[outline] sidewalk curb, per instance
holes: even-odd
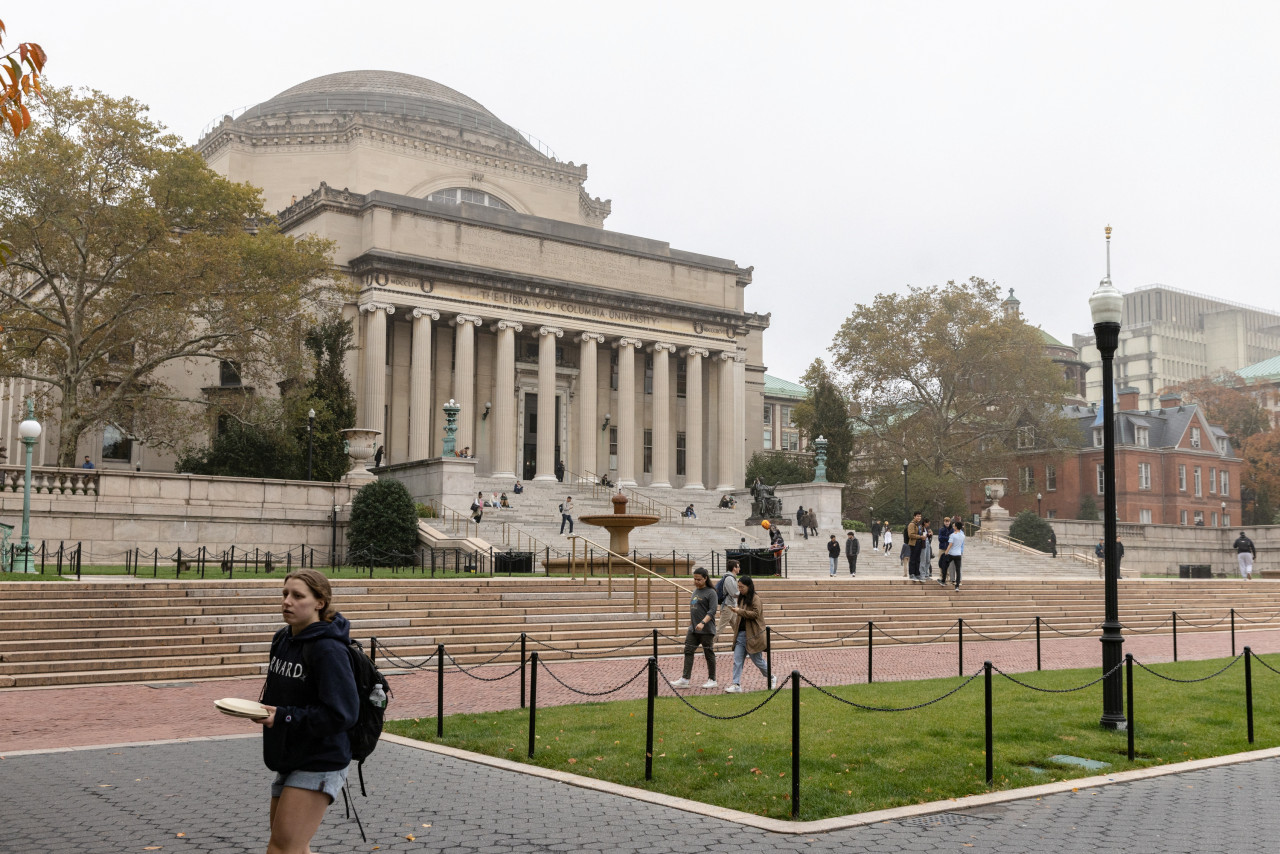
[[[939,813],[959,811],[1008,802],[1081,791],[1119,783],[1128,783],[1212,768],[1280,757],[1280,747],[1139,769],[951,799],[806,822],[793,822],[763,817],[740,811],[551,769],[384,733],[381,739],[406,747],[614,795],[775,833],[798,835],[821,833]]]

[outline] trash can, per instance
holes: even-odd
[[[530,551],[521,551],[510,550],[503,552],[494,552],[494,568],[495,574],[532,573],[534,565],[534,553]]]
[[[1185,565],[1179,565],[1179,578],[1204,579],[1212,578],[1212,570],[1211,565]]]
[[[781,558],[776,559],[769,549],[744,550],[740,549],[726,549],[725,554],[726,560],[738,560],[742,573],[755,577],[781,575]]]

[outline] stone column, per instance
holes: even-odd
[[[718,373],[717,442],[718,455],[717,476],[717,490],[731,490],[735,488],[733,443],[736,430],[733,423],[734,413],[734,384],[736,352],[720,352],[718,356],[719,369]]]
[[[615,344],[618,350],[618,415],[617,419],[618,437],[618,463],[617,482],[619,486],[635,486],[635,446],[636,424],[635,399],[635,350],[643,344],[638,339],[622,337]]]
[[[363,423],[356,425],[382,432],[382,441],[386,438],[385,410],[386,390],[386,328],[387,316],[394,314],[395,307],[389,304],[369,303],[359,307],[361,312],[367,315],[365,322],[364,363],[360,418]]]
[[[460,407],[456,437],[456,445],[459,452],[468,447],[474,455],[477,449],[475,439],[475,329],[483,323],[482,317],[460,314],[454,319],[458,327],[455,345],[453,384],[453,399]]]
[[[439,311],[418,307],[412,310],[413,324],[410,378],[409,431],[409,460],[422,460],[430,457],[431,443],[430,427],[431,423],[432,382],[430,365],[432,334],[432,323],[440,317]]]
[[[686,376],[686,475],[685,489],[703,489],[702,475],[703,463],[703,413],[702,358],[710,355],[707,349],[690,347],[684,352],[687,359]]]
[[[653,445],[652,462],[652,478],[650,486],[658,488],[670,488],[670,448],[671,438],[669,390],[669,354],[674,352],[676,348],[672,343],[655,342],[649,349],[653,355],[653,393],[652,438]]]
[[[556,412],[556,365],[555,356],[556,340],[564,336],[563,329],[543,325],[539,330],[538,377],[538,414],[536,444],[536,462],[535,481],[556,481],[554,459]]]
[[[583,332],[577,338],[580,344],[580,362],[576,410],[579,434],[574,461],[574,471],[583,476],[594,476],[598,482],[600,473],[597,468],[597,452],[599,444],[599,428],[596,421],[597,401],[597,345],[605,341],[604,335],[593,332]]]
[[[497,333],[495,375],[495,394],[492,431],[493,441],[493,477],[515,479],[516,438],[515,413],[515,333],[522,331],[522,323],[503,319],[490,327]]]
[[[746,354],[741,352],[735,355],[733,377],[734,414],[733,471],[733,482],[738,489],[745,485],[745,474],[746,396],[745,375]],[[775,435],[778,428],[775,424]]]

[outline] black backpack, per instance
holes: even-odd
[[[718,599],[718,604],[722,604],[726,601],[727,595],[725,591],[725,576],[722,576],[715,585],[715,589]]]
[[[383,728],[386,706],[392,695],[390,685],[357,640],[349,639],[347,647],[359,700],[358,717],[348,733],[352,757],[357,763],[358,776],[361,788],[361,794],[367,797],[363,775],[363,763],[376,747]],[[379,686],[382,690],[382,705],[376,705],[374,701],[375,688]],[[306,644],[303,651],[304,664],[310,667],[309,659],[310,644]]]

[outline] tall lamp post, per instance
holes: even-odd
[[[1037,515],[1043,518],[1042,507],[1042,493],[1038,492],[1036,496],[1037,502]]]
[[[1097,347],[1101,356],[1102,382],[1104,496],[1104,554],[1105,610],[1102,628],[1102,671],[1107,675],[1103,683],[1103,712],[1100,723],[1107,729],[1124,729],[1128,725],[1123,709],[1122,674],[1120,668],[1123,640],[1118,613],[1118,593],[1119,559],[1117,547],[1117,509],[1115,463],[1113,372],[1113,358],[1118,345],[1124,297],[1112,284],[1109,273],[1109,242],[1111,230],[1109,225],[1106,230],[1107,240],[1107,274],[1089,300]]]
[[[1227,505],[1225,501],[1221,502],[1220,527],[1226,527],[1227,523],[1225,518]]]
[[[902,468],[904,484],[904,511],[907,521],[911,521],[912,515],[909,504],[908,487],[908,481],[907,477],[909,460],[905,457],[902,462]]]
[[[307,480],[310,481],[313,479],[313,437],[316,413],[313,408],[308,410],[308,457]]]
[[[29,536],[30,530],[30,500],[32,476],[32,462],[34,446],[42,431],[42,426],[34,417],[34,402],[29,398],[27,402],[27,418],[20,423],[18,429],[20,438],[25,447],[25,468],[23,506],[20,547],[22,551],[21,569],[15,567],[14,571],[28,573],[35,572]]]

